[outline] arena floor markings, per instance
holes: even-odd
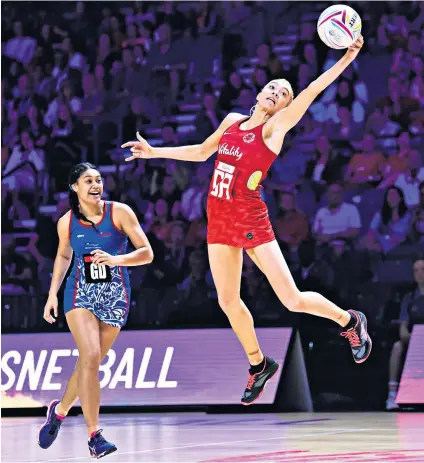
[[[181,463],[215,463],[286,462],[290,463],[371,462],[409,462],[424,463],[424,413],[381,413],[258,414],[208,415],[201,413],[133,414],[110,414],[101,416],[101,423],[106,438],[117,445],[118,451],[102,460],[106,462]],[[88,454],[86,430],[82,416],[66,418],[57,440],[49,450],[42,450],[37,446],[37,432],[44,418],[6,418],[1,420],[1,462],[93,462]]]

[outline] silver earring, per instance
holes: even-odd
[[[250,110],[250,115],[251,117],[256,107],[256,103]]]

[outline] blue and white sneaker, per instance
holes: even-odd
[[[372,342],[367,330],[367,321],[365,315],[361,312],[352,310],[348,310],[352,318],[348,325],[344,329],[346,330],[339,334],[349,340],[354,360],[357,363],[362,363],[366,361],[371,352],[372,346]]]
[[[40,429],[38,439],[38,443],[41,448],[46,449],[50,447],[56,439],[62,423],[65,418],[55,413],[56,405],[61,402],[58,400],[54,400],[49,404],[47,411],[47,420]]]
[[[114,452],[118,449],[114,444],[109,442],[105,440],[101,433],[103,430],[101,429],[97,431],[92,433],[88,443],[89,450],[92,457],[99,459]]]

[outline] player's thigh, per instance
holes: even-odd
[[[105,357],[115,341],[117,337],[120,332],[121,328],[117,327],[114,327],[100,321],[100,346],[101,360]]]
[[[276,240],[254,248],[254,260],[265,275],[277,296],[284,305],[291,310],[295,310],[301,299],[301,294],[298,289],[292,276],[285,259]]]
[[[264,273],[264,272],[258,259],[255,254],[255,250],[253,249],[249,249],[245,251],[251,259],[258,268]]]
[[[241,278],[243,259],[242,249],[220,244],[210,244],[208,247],[209,261],[212,274],[217,291],[220,305],[225,306],[236,302],[238,303],[240,299],[240,292]]]
[[[85,308],[78,308],[68,311],[66,314],[67,323],[74,338],[79,352],[78,366],[82,365],[94,368],[99,365],[101,359],[100,336],[100,322],[95,315]]]

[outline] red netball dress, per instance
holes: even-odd
[[[260,184],[266,177],[268,170],[277,156],[265,144],[262,137],[263,124],[250,130],[241,130],[240,125],[248,119],[242,119],[228,128],[220,139],[215,167],[209,189],[207,207],[208,223],[207,244],[223,244],[239,248],[250,249],[262,244],[272,241],[275,237],[269,218],[267,206],[261,198],[259,190],[263,188]]]

